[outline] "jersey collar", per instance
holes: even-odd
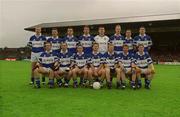
[[[77,55],[81,55],[80,56],[84,54],[84,52],[81,53],[81,54],[77,52]]]
[[[126,40],[131,40],[133,38],[131,37],[129,38],[125,37]]]
[[[68,50],[67,50],[64,52],[61,50],[61,53],[65,54],[66,53],[68,53]]]
[[[142,55],[138,52],[137,52],[138,55],[143,56],[145,54],[144,51]]]

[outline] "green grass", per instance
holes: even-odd
[[[105,88],[104,89],[96,90],[84,88],[72,89],[74,88],[62,88],[48,89],[47,87],[43,87],[40,89],[35,89],[28,85],[29,81],[30,73],[30,63],[21,61],[13,62],[4,61],[0,61],[0,117],[163,117],[180,117],[180,66],[173,66],[159,65],[155,66],[156,70],[156,74],[154,79],[152,82],[152,86],[151,90],[147,90],[143,88],[139,90],[132,90],[128,88],[124,90],[119,90],[115,89],[109,90]]]

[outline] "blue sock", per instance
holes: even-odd
[[[74,80],[74,85],[77,85],[78,84],[77,80]]]
[[[135,86],[135,81],[131,81],[131,86]]]
[[[145,83],[146,85],[150,85],[150,83],[151,81],[147,79],[146,78]]]
[[[138,78],[137,81],[138,81],[138,85],[142,86],[140,85],[142,85],[141,80],[141,78]]]
[[[35,80],[36,85],[39,87],[40,87],[40,80],[41,79],[37,78]]]
[[[60,84],[61,83],[62,85],[62,80],[61,79],[57,79],[57,83]]]
[[[49,79],[49,84],[50,86],[54,86],[54,80],[53,79]]]

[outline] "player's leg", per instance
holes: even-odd
[[[106,77],[106,70],[103,68],[101,68],[100,70],[99,68],[98,75],[100,79],[99,80],[102,88],[104,80]]]
[[[82,68],[81,77],[82,75],[84,80],[83,81],[83,86],[85,86],[89,78],[88,77],[88,68]]]
[[[98,73],[99,69],[98,68],[94,68],[92,69],[93,75],[93,80],[95,81],[99,81],[99,74]]]
[[[49,72],[48,74],[49,80],[49,88],[53,88],[54,86],[54,71],[50,69],[49,69],[48,73]]]
[[[133,89],[137,88],[135,87],[136,77],[136,70],[137,69],[133,68],[131,70],[132,77],[131,75],[131,84],[130,84]]]
[[[141,77],[142,69],[138,68],[136,68],[136,77],[137,87],[138,89],[142,87]]]
[[[111,78],[110,73],[111,75],[110,70],[110,68],[108,67],[105,68],[106,74],[107,87],[110,89],[112,88]]]
[[[80,71],[81,70],[77,67],[75,67],[72,71],[73,87],[76,88],[77,88],[78,84],[77,78],[78,74]]]
[[[93,82],[93,72],[92,68],[89,68],[88,70],[88,74],[89,86],[92,86]]]
[[[146,89],[150,89],[151,81],[153,77],[153,73],[151,69],[148,68],[145,72],[146,77],[145,78],[145,87]]]
[[[121,84],[121,69],[120,68],[116,68],[116,76],[117,74],[116,78],[117,76],[116,87],[117,89],[120,88]]]
[[[34,77],[35,83],[35,87],[40,88],[40,80],[41,74],[44,75],[46,75],[48,72],[42,67],[38,67],[40,68],[36,68],[34,71]]]
[[[54,71],[54,79],[55,77],[57,81],[57,85],[60,87],[62,87],[63,82],[62,81],[62,77],[64,73],[63,74],[63,70],[62,72],[60,68],[58,71]]]
[[[65,82],[64,86],[67,87],[69,86],[69,82],[72,77],[72,73],[73,75],[72,70],[70,70],[66,72],[65,75]]]
[[[35,67],[37,62],[33,62],[32,60],[31,65],[31,80],[29,84],[34,84],[34,71],[36,68]]]

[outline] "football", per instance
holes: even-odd
[[[93,89],[100,89],[101,87],[100,83],[98,82],[94,82],[93,85]]]

